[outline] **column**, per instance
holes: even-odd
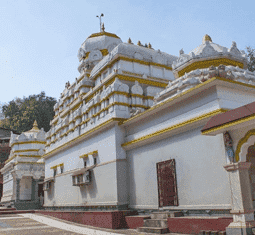
[[[15,199],[16,202],[19,201],[20,197],[20,181],[21,179],[16,178],[16,201]]]
[[[255,226],[254,215],[254,211],[252,201],[251,189],[248,170],[252,164],[248,162],[237,162],[239,163],[234,163],[224,166],[225,170],[229,172],[232,202],[232,209],[230,212],[233,216],[233,221],[226,229],[227,235],[241,235],[252,234],[252,227]]]

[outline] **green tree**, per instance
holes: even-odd
[[[0,124],[2,127],[11,129],[16,131],[20,133],[31,129],[33,125],[34,120],[36,120],[39,128],[44,128],[45,131],[48,131],[50,128],[50,121],[53,119],[54,115],[53,107],[56,103],[56,99],[52,97],[47,97],[44,92],[39,93],[41,94],[35,95],[30,95],[29,97],[17,98],[2,106],[2,113],[4,114],[4,118]]]
[[[247,67],[248,65],[248,70],[252,72],[255,71],[255,49],[254,49],[250,47],[246,47],[248,58],[248,62]]]

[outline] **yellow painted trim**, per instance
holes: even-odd
[[[41,158],[41,155],[20,155],[20,154],[17,156],[24,157],[28,157]]]
[[[55,152],[59,150],[63,150],[65,147],[70,146],[76,141],[81,139],[90,134],[105,126],[109,125],[111,123],[116,121],[120,122],[127,119],[123,118],[111,118],[111,119],[106,121],[95,127],[91,129],[79,136],[71,140],[67,143],[63,144],[55,149],[43,155],[43,159],[44,158],[50,155],[51,155]]]
[[[111,67],[117,62],[121,60],[131,62],[133,62],[149,66],[154,66],[164,68],[172,71],[172,67],[170,66],[165,65],[153,62],[149,62],[142,60],[137,59],[133,59],[131,58],[118,55],[111,61],[111,62],[101,69],[102,70],[98,73],[96,75],[93,79],[95,80],[103,73],[109,68],[113,68]],[[141,76],[139,73],[138,76]]]
[[[134,94],[130,94],[131,97],[138,97],[143,99],[145,96],[144,95]]]
[[[101,50],[100,50],[102,54],[102,56],[106,56],[108,53],[109,55],[109,53],[107,49],[103,49]]]
[[[87,39],[95,37],[103,36],[107,36],[116,38],[121,39],[115,34],[114,34],[107,32],[98,32],[100,33],[95,33],[89,36]]]
[[[250,84],[246,84],[239,82],[235,81],[220,77],[214,77],[188,90],[177,95],[170,99],[167,99],[167,100],[160,103],[139,114],[133,117],[128,119],[121,124],[125,124],[141,116],[166,104],[167,103],[171,102],[176,99],[177,99],[180,97],[184,96],[189,93],[194,91],[195,90],[208,84],[209,83],[213,82],[215,80],[219,80],[235,84],[245,86],[245,87],[254,88],[255,90],[255,86]]]
[[[25,142],[16,142],[12,143],[11,147],[15,145],[26,144],[34,144],[32,143],[39,144],[46,144],[46,142],[42,141],[29,141]]]
[[[80,156],[78,157],[80,158],[87,158],[88,156],[88,154],[84,154]]]
[[[160,87],[165,88],[168,84],[168,82],[164,81],[152,81],[147,79],[141,78],[137,78],[125,75],[119,74],[115,74],[111,79],[104,84],[105,86],[106,87],[107,87],[112,84],[115,80],[116,76],[119,80],[131,81],[132,82],[138,81],[140,84],[144,84],[152,86]],[[91,94],[86,97],[86,95],[83,96],[83,101],[85,98],[86,103],[88,103],[95,95],[95,93],[103,90],[103,86]]]
[[[57,165],[53,165],[55,166],[50,167],[50,169],[55,169],[59,166]]]
[[[227,58],[217,58],[219,59],[214,59],[199,61],[194,62],[191,64],[182,69],[178,72],[178,76],[180,77],[184,75],[184,74],[194,70],[199,69],[207,68],[213,65],[214,66],[216,67],[222,64],[227,66],[228,65],[237,66],[241,68],[245,67],[244,66],[244,64],[240,62],[235,61]]]
[[[60,167],[63,167],[64,165],[64,163],[61,163],[56,166]]]
[[[168,84],[168,83],[164,81],[160,82],[162,81],[155,81],[149,80],[145,78],[137,78],[129,76],[121,75],[122,74],[118,74],[114,76],[118,77],[121,80],[130,81],[134,82],[137,81],[141,84],[151,85],[152,86],[161,87],[165,88]]]
[[[43,162],[15,162],[14,165],[21,164],[46,164]]]
[[[88,155],[98,154],[98,151],[96,149],[95,151],[89,152]]]
[[[25,152],[29,152],[33,151],[36,152],[40,150],[38,149],[26,149],[24,150],[15,150],[14,153]]]
[[[203,133],[201,134],[205,135],[213,132],[216,131],[226,128],[230,128],[229,127],[237,125],[248,121],[253,120],[255,119],[255,114],[254,114],[252,115],[251,115],[247,117],[241,118],[237,120],[232,121],[218,126],[201,132]]]
[[[133,140],[122,144],[122,147],[132,145],[139,142],[144,141],[151,138],[162,135],[162,134],[166,133],[175,129],[177,129],[192,123],[200,121],[206,118],[211,117],[220,113],[222,113],[227,111],[229,110],[223,109],[219,109],[202,115],[177,124],[171,126],[158,131],[152,133],[139,138]]]
[[[235,154],[235,161],[238,162],[240,158],[239,156],[242,145],[247,142],[247,141],[250,137],[251,136],[255,135],[255,129],[251,129],[253,130],[249,130],[242,139],[240,139],[237,145],[236,151]]]

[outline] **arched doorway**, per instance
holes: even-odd
[[[251,168],[250,166],[248,173],[249,171],[249,176],[251,188],[252,199],[253,203],[253,208],[255,208],[255,145],[252,145],[248,147],[248,149],[246,157],[246,161],[251,163]]]

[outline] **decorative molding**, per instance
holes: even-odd
[[[172,101],[180,98],[181,97],[185,96],[190,93],[217,80],[218,80],[234,84],[241,85],[245,87],[255,88],[255,86],[253,85],[243,83],[227,79],[220,77],[214,77],[194,87],[171,98],[159,103],[145,111],[139,114],[134,117],[130,118],[125,121],[122,122],[121,125],[127,124],[132,122],[138,118],[144,116],[148,114],[152,111],[154,111],[158,109],[168,103],[172,102]],[[207,131],[205,131],[201,134],[207,134]],[[212,132],[208,130],[208,133]]]
[[[211,117],[220,113],[222,113],[227,111],[229,110],[223,109],[218,109],[213,111],[202,115],[177,124],[171,126],[160,130],[144,136],[138,138],[128,142],[123,143],[121,146],[124,147],[136,144],[137,143],[156,137],[171,131],[182,127],[199,121],[203,120],[203,119]]]
[[[13,145],[27,144],[46,144],[46,141],[27,141],[25,142],[15,142],[11,144],[11,147],[15,146]]]
[[[240,158],[239,153],[240,155],[241,149],[242,146],[244,146],[242,145],[246,143],[251,136],[255,136],[255,129],[251,129],[253,130],[250,130],[246,133],[244,137],[239,140],[236,148],[235,157],[235,161],[238,162],[239,162]],[[255,119],[255,116],[254,117]]]
[[[80,141],[84,138],[98,130],[102,128],[107,126],[107,127],[115,122],[120,122],[127,119],[123,118],[112,118],[108,120],[95,127],[91,129],[79,136],[71,140],[67,143],[63,144],[60,146],[47,153],[42,156],[44,158],[48,158],[53,155],[57,152],[62,151],[71,146],[72,146],[78,142],[76,141]]]
[[[226,58],[213,59],[205,60],[205,58],[204,57],[202,61],[196,61],[187,66],[179,71],[178,72],[178,76],[180,77],[193,70],[207,68],[213,65],[214,66],[216,67],[222,64],[224,65],[228,65],[237,66],[241,68],[245,67],[243,63],[239,62]]]

